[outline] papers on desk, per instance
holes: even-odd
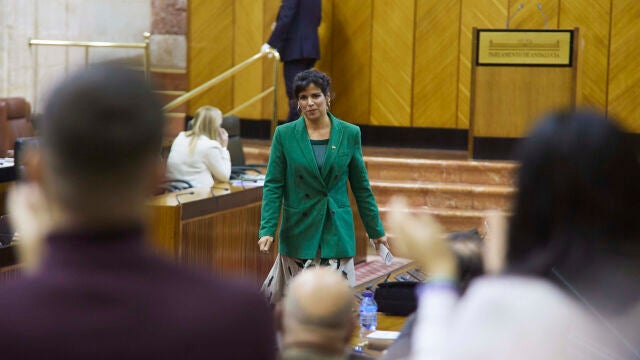
[[[14,165],[14,159],[12,158],[0,158],[0,168],[9,167],[15,166]]]
[[[242,174],[239,179],[229,181],[232,185],[242,187],[249,187],[264,186],[265,175],[257,174],[259,175]]]
[[[397,331],[374,331],[366,336],[368,343],[368,347],[374,349],[381,349],[379,350],[385,349],[392,343],[397,339],[400,333]]]

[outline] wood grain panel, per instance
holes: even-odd
[[[619,119],[626,129],[635,133],[640,132],[640,98],[640,52],[637,42],[640,37],[640,2],[636,1],[613,0],[612,7],[611,41],[610,48],[609,80],[608,108],[610,113]]]
[[[263,43],[263,0],[235,0],[234,5],[235,20],[234,25],[234,66],[259,52],[260,48]],[[261,61],[271,64],[272,60],[265,59],[248,67],[235,75],[233,79],[233,107],[236,107],[258,94],[262,91],[262,75],[263,67]],[[255,119],[260,119],[262,112],[262,102],[257,102],[249,107],[236,113],[236,115],[242,118]]]
[[[471,67],[472,31],[473,27],[484,28],[503,28],[507,19],[507,14],[508,0],[462,0],[460,32],[459,71],[458,104],[458,113],[456,126],[459,128],[469,128],[469,122],[470,90],[471,76]]]
[[[574,99],[573,74],[572,68],[562,67],[514,67],[484,66],[477,68],[475,81],[474,112],[474,135],[481,137],[504,137],[511,138],[524,136],[535,120],[545,113],[551,110],[570,107]]]
[[[370,121],[371,125],[402,126],[411,126],[412,98],[413,59],[415,12],[415,0],[373,0],[373,7],[371,71],[371,110]]]
[[[279,0],[263,0],[263,39],[262,43],[266,42],[269,38],[272,31],[272,27],[276,20],[281,1]],[[277,96],[278,100],[278,118],[283,121],[287,118],[288,110],[288,100],[284,80],[282,63],[279,64],[278,85],[279,87]],[[273,64],[272,60],[267,60],[263,62],[263,71],[262,75],[263,83],[263,91],[273,85]],[[273,112],[273,96],[269,95],[264,98],[263,103],[262,115],[263,119],[271,119]]]
[[[12,182],[0,182],[0,215],[3,215],[7,213],[6,206],[6,201],[7,195],[9,188],[14,184],[13,180]]]
[[[509,16],[514,15],[511,20],[509,26],[510,29],[545,29],[545,17],[548,23],[548,29],[558,29],[558,24],[559,4],[560,0],[509,0]],[[521,4],[524,5],[516,15],[515,12]]]
[[[181,229],[181,208],[173,206],[151,206],[149,223],[148,227],[148,231],[151,235],[149,238],[153,248],[160,254],[172,259],[177,259],[178,249],[176,241],[179,237]]]
[[[579,69],[581,80],[578,97],[578,104],[586,104],[595,106],[601,109],[606,107],[607,80],[609,49],[609,33],[611,0],[594,0],[587,2],[580,0],[562,0],[560,4],[559,27],[565,29],[580,27],[580,44],[578,48],[580,58]]]
[[[333,3],[332,40],[332,62],[333,90],[336,96],[332,101],[332,112],[337,116],[349,122],[359,124],[370,124],[371,68],[371,34],[372,2],[359,0],[340,0]]]
[[[277,252],[277,242],[268,255],[260,253],[257,244],[257,236],[259,228],[261,203],[256,203],[224,212],[215,213],[208,216],[184,222],[182,232],[181,253],[181,262],[203,268],[212,269],[216,275],[225,278],[241,277],[251,281],[257,285],[261,285],[274,262]]]
[[[188,30],[188,59],[189,89],[193,89],[233,66],[233,51],[234,13],[233,0],[190,0],[188,4],[189,19]],[[230,79],[219,84],[214,88],[192,100],[189,105],[189,112],[194,113],[201,105],[212,105],[221,108],[223,112],[231,109],[233,104],[233,89],[232,82]]]
[[[332,70],[332,51],[331,47],[332,29],[333,7],[334,0],[322,0],[322,20],[318,31],[320,43],[320,58],[315,67],[331,76]]]
[[[459,32],[460,0],[443,1],[435,0],[417,0],[416,15],[414,66],[413,85],[413,106],[412,127],[433,127],[456,128],[456,120],[458,81]]]

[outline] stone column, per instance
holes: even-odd
[[[151,63],[153,67],[160,68],[169,68],[182,69],[186,68],[186,41],[187,19],[187,0],[152,0],[152,25],[151,50]]]

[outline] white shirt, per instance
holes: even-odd
[[[563,359],[604,359],[601,349],[606,348],[594,340],[596,324],[583,307],[558,288],[544,280],[531,277],[517,276],[486,276],[474,281],[464,296],[458,302],[458,296],[454,290],[435,287],[431,289],[427,285],[420,294],[416,323],[412,339],[412,351],[414,359],[440,360],[445,359],[489,359],[493,360],[510,359]]]
[[[210,139],[203,135],[199,137],[196,144],[195,151],[191,154],[189,151],[189,145],[191,138],[186,136],[185,132],[181,132],[173,142],[167,162],[167,173],[166,175],[168,179],[179,179],[191,182],[196,187],[211,187],[214,183],[214,179],[224,182],[229,181],[231,170],[231,166],[230,155],[227,149],[222,147],[218,141]]]

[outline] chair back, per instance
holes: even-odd
[[[228,116],[223,119],[222,126],[228,133],[229,137],[227,148],[230,154],[231,162],[232,166],[244,166],[246,161],[244,155],[240,134],[240,120],[237,116],[231,115],[233,116]]]
[[[20,97],[13,97],[11,98],[0,98],[0,129],[4,139],[0,140],[0,151],[4,150],[5,155],[7,150],[11,150],[17,138],[32,137],[34,133],[31,121],[31,107],[28,101]]]

